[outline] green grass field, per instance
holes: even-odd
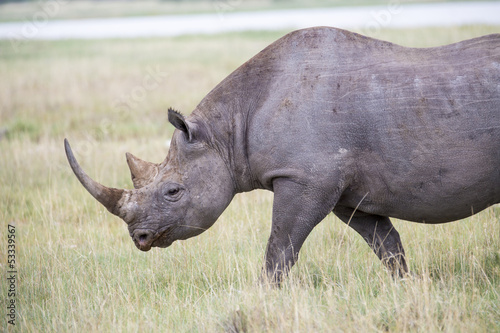
[[[348,331],[431,332],[500,332],[500,207],[492,207],[479,214],[459,222],[441,225],[424,225],[400,221],[393,221],[401,235],[414,278],[394,281],[360,236],[331,215],[314,230],[303,247],[300,260],[281,289],[269,289],[258,282],[271,220],[272,193],[257,191],[238,196],[211,229],[196,238],[177,242],[167,249],[153,249],[145,254],[137,250],[130,238],[125,223],[110,214],[85,191],[71,172],[64,155],[63,138],[69,139],[84,169],[96,180],[113,187],[132,187],[124,154],[129,151],[144,159],[159,163],[167,153],[166,140],[170,138],[174,128],[167,123],[166,110],[170,105],[187,114],[225,76],[284,32],[255,32],[249,33],[150,39],[90,41],[27,41],[13,48],[9,41],[0,41],[0,201],[0,282],[1,327],[13,332],[148,332],[344,332]],[[435,46],[500,31],[500,27],[472,27],[381,31],[376,37],[415,47]],[[8,285],[6,281],[8,224],[16,225],[16,327],[7,324]]]

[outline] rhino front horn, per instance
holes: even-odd
[[[106,187],[93,180],[85,173],[76,160],[67,139],[65,139],[64,142],[66,155],[69,163],[74,173],[83,186],[86,188],[89,193],[112,213],[115,215],[120,216],[120,207],[119,203],[127,190]]]

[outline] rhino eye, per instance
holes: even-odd
[[[179,185],[175,184],[169,184],[169,186],[164,190],[163,194],[165,199],[170,201],[174,201],[178,200],[181,196],[182,189]]]
[[[167,192],[168,195],[171,196],[176,195],[179,191],[179,189],[177,188],[172,188],[174,189],[169,189]]]

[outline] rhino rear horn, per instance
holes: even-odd
[[[76,160],[67,139],[64,140],[66,155],[69,163],[74,173],[78,179],[91,195],[112,213],[117,216],[121,216],[121,209],[120,200],[130,191],[126,190],[106,187],[95,181],[85,173]]]
[[[145,161],[138,158],[132,154],[127,152],[126,155],[127,163],[131,172],[131,176],[135,190],[147,185],[152,182],[155,177],[158,173],[158,166],[157,164]]]

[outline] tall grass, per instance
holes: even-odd
[[[123,153],[129,151],[157,163],[166,155],[166,142],[173,130],[166,123],[165,109],[172,104],[187,113],[222,78],[257,51],[278,37],[278,33],[247,33],[206,37],[189,37],[169,39],[44,42],[27,42],[18,55],[6,50],[0,56],[1,89],[1,126],[7,128],[7,136],[0,140],[0,271],[6,272],[7,224],[16,224],[17,233],[18,283],[16,328],[7,325],[2,312],[2,327],[25,332],[137,332],[142,331],[199,332],[285,332],[406,331],[491,332],[500,330],[500,208],[492,207],[477,215],[455,223],[440,225],[424,225],[400,221],[393,221],[401,235],[414,278],[394,281],[361,238],[333,216],[327,217],[313,232],[305,243],[298,263],[281,289],[270,289],[258,283],[266,243],[270,229],[272,193],[259,191],[238,195],[213,227],[197,238],[175,243],[169,248],[142,253],[135,248],[122,221],[110,214],[88,195],[72,174],[65,159],[62,143],[63,136],[69,137],[82,164],[92,177],[111,187],[132,187]],[[379,37],[417,46],[438,45],[500,30],[494,27],[383,31]],[[125,115],[116,113],[112,106],[114,98],[140,85],[149,65],[159,66],[169,74],[158,89],[152,90]],[[7,299],[6,284],[1,281],[0,300],[4,310]],[[102,119],[117,121],[103,130]]]

